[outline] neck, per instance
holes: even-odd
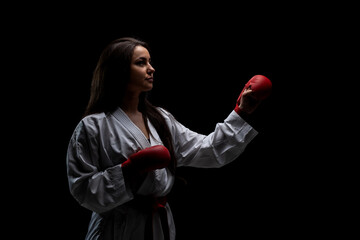
[[[126,93],[123,99],[120,108],[121,106],[122,110],[128,113],[138,113],[139,111],[138,112],[139,99],[140,93]]]

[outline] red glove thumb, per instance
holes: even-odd
[[[253,92],[255,97],[259,100],[263,100],[267,98],[271,93],[272,87],[272,82],[266,77],[262,75],[255,75],[248,81],[249,86]]]
[[[235,105],[235,110],[238,114],[240,111],[239,106],[242,95],[245,90],[246,89],[250,88],[252,91],[253,96],[258,100],[263,100],[267,98],[271,93],[272,87],[272,82],[266,77],[262,75],[254,75],[245,85],[240,94],[237,100],[236,107]]]

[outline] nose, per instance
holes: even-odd
[[[149,63],[148,66],[147,71],[150,75],[151,74],[155,72],[155,70],[151,64]]]

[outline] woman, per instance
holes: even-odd
[[[215,130],[207,136],[191,131],[176,120],[170,113],[159,107],[155,107],[147,100],[146,95],[153,87],[155,69],[151,66],[151,59],[148,46],[145,42],[132,38],[120,38],[110,43],[103,51],[94,72],[91,87],[91,95],[84,116],[75,129],[69,143],[66,162],[70,192],[82,206],[92,211],[91,218],[86,239],[157,239],[175,239],[175,226],[169,205],[166,201],[166,195],[171,191],[174,181],[176,167],[185,166],[208,168],[217,168],[229,163],[238,157],[257,133],[244,119],[256,109],[265,93],[259,87],[258,96],[251,85],[245,86],[238,99],[234,109],[223,123],[217,124]],[[253,86],[257,85],[255,80]]]

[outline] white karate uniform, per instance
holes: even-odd
[[[162,143],[153,125],[148,121],[151,137],[149,141],[142,132],[119,107],[114,113],[106,115],[102,113],[89,115],[81,120],[74,131],[69,143],[66,162],[70,192],[80,205],[92,211],[92,216],[90,221],[86,239],[105,239],[140,240],[144,239],[145,224],[149,213],[143,211],[133,204],[134,194],[129,188],[124,179],[121,164],[132,154],[141,149]],[[190,130],[177,121],[170,113],[161,108],[158,108],[164,117],[171,133],[178,167],[185,166],[204,168],[218,168],[233,161],[242,153],[249,142],[257,135],[257,131],[248,124],[233,110],[222,123],[216,124],[215,130],[207,136]],[[137,195],[160,197],[165,196],[170,192],[174,183],[174,175],[166,168],[149,172],[136,194]],[[153,217],[153,240],[164,240],[159,214],[155,213]],[[168,203],[166,203],[167,220],[170,231],[170,240],[175,240],[175,227],[171,210]]]

